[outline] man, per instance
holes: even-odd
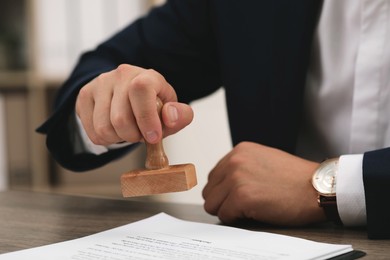
[[[389,37],[389,7],[387,1],[325,1],[323,7],[320,1],[303,0],[297,1],[235,1],[179,0],[170,1],[117,34],[94,50],[83,55],[75,69],[59,93],[54,114],[38,131],[47,134],[47,144],[55,159],[65,167],[80,171],[101,166],[129,151],[133,144],[118,148],[111,146],[121,142],[134,143],[144,139],[153,144],[165,136],[176,133],[192,121],[192,110],[186,103],[209,94],[221,86],[225,88],[227,106],[234,149],[222,159],[211,172],[203,193],[206,211],[219,217],[223,222],[230,223],[243,217],[280,225],[304,225],[329,219],[350,226],[366,224],[369,238],[390,238],[389,214],[385,208],[389,199],[390,169],[390,135],[388,129],[389,94],[389,66],[386,60],[379,62],[367,62],[373,58],[389,58],[390,54],[385,47]],[[326,185],[333,187],[337,177],[336,196],[331,188],[326,196],[318,191],[318,178],[314,178],[314,187],[311,182],[313,174],[320,175],[325,174]],[[104,148],[99,152],[93,152],[79,141],[84,131],[92,143]],[[156,112],[155,103],[157,97],[163,101],[162,126]],[[350,28],[354,33],[355,39],[348,34]],[[325,158],[335,158],[319,164]],[[76,131],[80,119],[80,133]],[[371,39],[380,40],[372,44]]]

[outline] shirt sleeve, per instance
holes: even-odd
[[[365,195],[363,181],[363,172],[362,170],[363,154],[358,154],[354,155],[344,155],[340,157],[339,163],[339,167],[337,175],[337,183],[336,187],[337,201],[337,206],[340,217],[345,226],[359,226],[366,225],[366,212]]]

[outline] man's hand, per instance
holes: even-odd
[[[182,103],[178,103],[175,91],[162,75],[153,70],[147,70],[139,67],[128,65],[121,65],[116,69],[100,75],[84,86],[80,91],[76,101],[76,113],[80,118],[83,126],[92,142],[99,145],[108,145],[124,141],[135,143],[143,139],[151,143],[157,143],[163,136],[167,136],[175,133],[189,124],[193,118],[193,110],[187,105]],[[156,97],[160,98],[164,105],[162,109],[162,126],[156,107]]]
[[[218,216],[222,222],[231,223],[237,220],[246,218],[272,224],[289,226],[304,225],[326,220],[323,210],[317,205],[317,194],[311,183],[312,175],[319,164],[289,154],[280,150],[249,142],[244,142],[239,144],[219,162],[210,174],[208,182],[203,191],[203,196],[205,200],[204,208],[209,213]]]

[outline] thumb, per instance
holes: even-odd
[[[192,122],[194,114],[192,108],[188,105],[183,103],[173,102],[168,102],[163,105],[162,111],[162,119],[164,126],[164,136],[168,136],[174,134],[184,128]]]

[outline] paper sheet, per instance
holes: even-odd
[[[226,259],[233,260],[237,259],[254,260],[299,259],[324,259],[341,254],[352,251],[352,247],[348,245],[338,245],[314,242],[309,240],[263,232],[259,232],[218,225],[208,224],[179,220],[164,213],[160,213],[149,218],[116,228],[81,238],[45,246],[8,253],[0,255],[0,260],[28,259],[85,260],[111,260],[140,259],[145,260],[154,259],[180,260],[195,259],[205,260],[209,259],[218,260]]]

